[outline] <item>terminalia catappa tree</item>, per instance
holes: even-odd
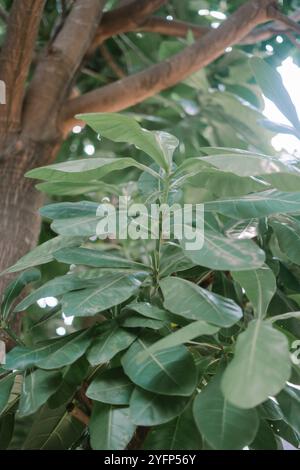
[[[50,1],[17,0],[1,2],[1,79],[6,85],[6,104],[0,106],[1,236],[0,259],[2,300],[1,309],[1,333],[9,351],[0,369],[0,447],[4,449],[243,449],[279,449],[286,445],[299,446],[299,356],[297,350],[299,331],[299,233],[300,221],[299,162],[294,156],[276,154],[269,141],[276,131],[300,136],[300,123],[294,106],[277,73],[263,58],[275,61],[291,53],[297,61],[298,45],[295,33],[299,32],[297,2],[279,3],[267,0],[221,2],[145,0],[107,1],[98,0]],[[120,194],[142,204],[203,203],[205,238],[201,251],[189,250],[182,239],[164,240],[161,227],[159,240],[99,240],[99,204],[108,198],[117,208]],[[277,105],[291,125],[280,126],[262,118],[262,92]],[[81,153],[92,154],[96,147],[97,155],[83,158]],[[44,220],[39,246],[40,219]]]

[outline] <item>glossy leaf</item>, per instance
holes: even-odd
[[[276,395],[283,388],[291,373],[291,363],[288,342],[284,334],[274,328],[268,323],[261,320],[254,320],[249,325],[246,331],[239,335],[236,346],[235,354],[234,358],[225,371],[222,385],[222,389],[227,400],[231,403],[241,408],[251,408],[263,402],[270,396]]]
[[[238,321],[242,316],[242,312],[239,306],[230,299],[227,299],[202,288],[193,283],[179,278],[171,277],[161,280],[160,285],[164,298],[164,305],[167,310],[191,320],[203,320],[218,326],[229,327]]]
[[[95,365],[107,362],[115,356],[119,352],[125,349],[130,346],[135,339],[136,335],[121,328],[117,325],[111,325],[111,328],[106,331],[102,333],[94,339],[92,344],[87,354],[87,358],[91,365]]]
[[[232,405],[228,401],[223,395],[220,385],[221,381],[221,375],[219,372],[197,396],[194,401],[193,411],[196,423],[202,435],[215,450],[235,450],[242,449],[247,445],[251,443],[255,436],[258,429],[259,421],[256,410],[244,410]]]
[[[18,369],[22,370],[31,367],[36,366],[43,369],[56,369],[63,366],[68,365],[74,362],[85,353],[92,340],[92,330],[83,330],[69,335],[62,338],[48,341],[35,345],[35,347],[29,348],[21,346],[17,346],[7,354],[6,359],[5,369]]]
[[[188,406],[180,415],[168,423],[152,428],[148,434],[143,447],[146,450],[200,450],[202,447],[202,438],[196,426],[193,415],[191,406]]]
[[[19,409],[20,416],[26,416],[35,413],[48,399],[58,388],[62,379],[61,372],[57,371],[51,372],[38,369],[26,376],[23,382],[22,388],[22,392],[20,400]]]
[[[15,379],[15,374],[11,373],[4,376],[0,378],[0,416],[1,414],[5,408],[9,400],[10,395]]]
[[[164,349],[180,345],[185,343],[200,336],[205,335],[212,335],[216,334],[219,330],[219,328],[206,322],[202,320],[198,320],[187,325],[166,336],[158,341],[154,345],[149,348],[149,351],[153,353]]]
[[[27,269],[31,267],[41,265],[49,262],[54,259],[53,254],[55,252],[62,248],[80,246],[85,239],[81,237],[70,237],[58,236],[38,246],[30,252],[18,260],[16,264],[11,267],[6,269],[2,274],[7,273],[11,273],[16,272]]]
[[[101,404],[96,402],[94,404],[89,426],[91,441],[91,445],[94,450],[124,450],[134,434],[136,427],[130,420],[129,415],[129,409],[126,407],[116,407],[112,405]]]
[[[102,372],[95,377],[89,386],[86,392],[86,395],[93,400],[108,404],[121,405],[128,405],[134,388],[134,386],[123,372],[118,368]]]
[[[276,283],[276,279],[271,269],[266,264],[263,267],[256,270],[250,271],[236,272],[232,273],[233,278],[244,288],[247,296],[253,306],[255,315],[259,318],[264,318],[266,314],[269,304],[277,289]]]
[[[13,281],[9,285],[4,292],[1,305],[1,316],[4,320],[8,318],[11,307],[14,302],[22,291],[27,285],[31,283],[39,280],[41,276],[39,270],[35,269],[33,269],[24,272],[20,275]]]
[[[188,402],[188,397],[165,396],[154,394],[136,387],[131,396],[130,403],[130,418],[136,425],[145,426],[152,426],[162,424],[171,420],[180,414],[184,409]]]
[[[128,116],[114,113],[99,113],[97,114],[83,114],[76,116],[80,119],[84,121],[98,133],[102,136],[116,142],[126,142],[134,145],[152,157],[154,161],[167,170],[171,165],[173,153],[179,143],[177,139],[173,136],[164,132],[150,132],[140,127],[136,120]]]
[[[135,384],[148,391],[164,395],[179,396],[189,396],[193,391],[196,385],[196,370],[193,358],[187,349],[183,346],[179,346],[171,348],[155,353],[149,352],[149,347],[154,343],[157,338],[151,335],[147,335],[144,337],[140,337],[131,345],[130,349],[126,352],[121,361],[124,371]]]
[[[117,273],[115,274],[108,274],[99,280],[99,285],[96,287],[82,290],[77,292],[68,293],[63,296],[62,302],[64,313],[68,316],[77,316],[81,317],[94,315],[107,309],[123,302],[132,296],[137,290],[140,285],[140,281],[136,278],[125,273]]]

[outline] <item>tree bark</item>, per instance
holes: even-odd
[[[37,166],[50,163],[55,157],[59,147],[60,141],[58,140],[50,142],[38,142],[30,140],[22,135],[15,134],[10,136],[9,140],[2,144],[2,148],[0,148],[0,198],[1,202],[0,209],[0,220],[1,218],[0,233],[1,240],[0,249],[0,272],[13,264],[37,244],[40,227],[40,219],[38,211],[39,207],[43,204],[43,195],[35,189],[35,182],[30,179],[24,178],[24,173]],[[0,276],[0,294],[3,290],[11,276]]]

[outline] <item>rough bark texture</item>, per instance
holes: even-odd
[[[0,211],[1,222],[0,237],[1,241],[0,248],[0,265],[2,270],[12,264],[36,245],[38,240],[40,224],[40,219],[38,211],[43,202],[43,195],[34,188],[34,181],[24,177],[24,173],[30,169],[40,165],[41,161],[46,164],[51,162],[55,156],[59,147],[59,141],[42,143],[29,140],[21,135],[11,135],[9,142],[5,142],[5,149],[1,151],[0,162],[0,179],[1,183],[0,190],[0,198],[1,202]],[[1,293],[9,278],[7,275],[0,277],[0,291]]]

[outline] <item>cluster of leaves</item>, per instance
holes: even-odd
[[[200,147],[198,156],[176,160],[173,156],[179,141],[170,134],[143,130],[132,117],[115,114],[79,116],[102,137],[137,147],[139,158],[126,157],[110,158],[96,157],[56,164],[32,170],[27,176],[43,180],[38,186],[45,191],[62,195],[91,193],[102,185],[115,203],[119,194],[130,196],[131,201],[145,203],[204,203],[204,245],[200,251],[188,250],[184,241],[172,240],[95,240],[96,229],[101,217],[97,210],[100,203],[90,200],[50,204],[41,209],[42,216],[52,221],[51,228],[58,236],[40,245],[5,272],[25,271],[6,290],[1,309],[1,325],[11,336],[10,321],[16,312],[29,311],[40,298],[55,296],[60,303],[31,323],[17,346],[8,354],[0,372],[0,440],[2,448],[43,449],[67,449],[76,447],[114,450],[127,448],[140,425],[149,429],[142,446],[146,449],[259,449],[281,449],[283,440],[298,448],[300,437],[300,393],[294,386],[300,384],[300,367],[291,360],[291,348],[299,334],[299,284],[300,170],[296,160],[285,161],[254,151],[263,141],[263,134],[253,136],[252,150],[214,147]],[[277,74],[258,58],[250,62],[260,85],[292,123],[286,131],[298,135],[300,127],[296,112]],[[40,342],[39,328],[56,318],[61,318],[63,312],[65,318],[74,317],[72,331],[60,339],[52,333]],[[39,271],[35,267],[54,261],[66,267],[64,274],[39,283]],[[117,184],[105,179],[108,174],[135,167],[134,181]],[[25,286],[37,281],[40,285],[15,306],[15,299]],[[74,409],[91,417],[88,426],[75,419]],[[247,129],[251,124],[249,114],[244,117]],[[270,72],[273,77],[274,90],[270,88]]]

